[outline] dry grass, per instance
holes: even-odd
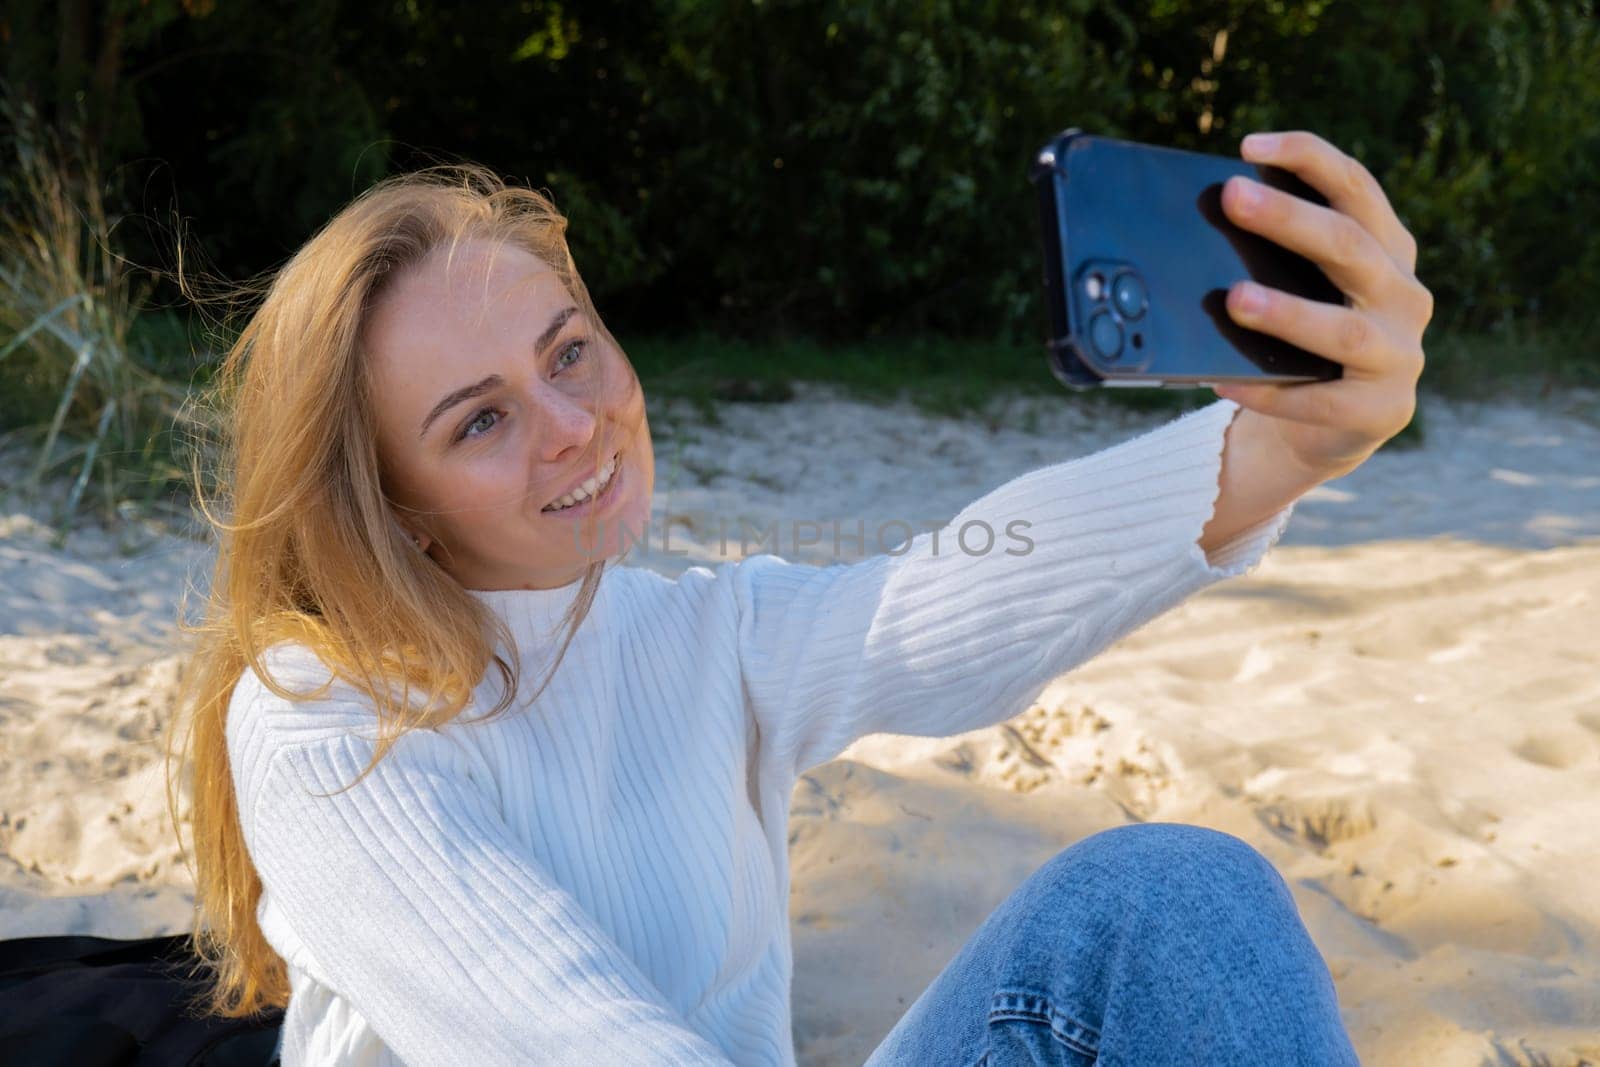
[[[78,141],[46,131],[28,106],[7,100],[0,104],[9,127],[5,191],[8,206],[0,220],[0,429],[37,449],[24,485],[36,490],[46,475],[71,477],[71,489],[54,518],[59,537],[64,537],[89,488],[108,514],[126,510],[168,480],[172,437],[184,390],[143,369],[129,356],[128,337],[145,291],[136,274],[115,252],[111,239],[115,221],[108,217],[95,156]]]

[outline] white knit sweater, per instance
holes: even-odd
[[[872,732],[945,737],[1021,714],[1048,683],[1209,584],[1251,570],[1283,532],[1292,504],[1205,557],[1196,543],[1215,503],[1224,433],[1238,405],[1220,400],[1110,449],[1020,475],[962,510],[937,541],[925,532],[901,553],[817,568],[762,554],[669,579],[639,567],[612,567],[549,689],[498,721],[407,734],[360,785],[332,797],[367,765],[375,716],[347,687],[306,703],[276,698],[247,670],[230,704],[227,736],[245,841],[265,888],[257,913],[264,935],[289,964],[292,990],[282,1035],[283,1065],[793,1064],[787,820],[797,776]],[[579,585],[552,590],[475,592],[508,622],[522,652],[527,689],[544,676],[554,627]],[[270,667],[289,686],[311,688],[329,675],[306,649],[286,643],[270,651]],[[966,555],[954,534],[971,519],[984,519],[999,538],[988,554]],[[1034,545],[1026,555],[1005,531],[1017,519]],[[497,695],[495,675],[473,694],[481,708]]]

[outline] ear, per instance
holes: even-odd
[[[392,516],[400,534],[412,543],[418,551],[426,552],[431,543],[431,538],[424,534],[409,527],[397,517]]]

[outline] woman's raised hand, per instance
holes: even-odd
[[[1421,338],[1433,312],[1433,295],[1414,276],[1418,243],[1400,222],[1378,181],[1362,163],[1309,131],[1253,134],[1242,142],[1241,155],[1248,162],[1278,166],[1294,173],[1329,200],[1327,208],[1244,177],[1231,178],[1224,188],[1223,209],[1234,223],[1313,260],[1348,297],[1344,308],[1245,281],[1230,289],[1226,306],[1237,323],[1277,337],[1344,365],[1341,380],[1284,384],[1222,383],[1213,391],[1268,419],[1284,455],[1318,481],[1350,472],[1408,424],[1416,407],[1416,383],[1425,364]]]

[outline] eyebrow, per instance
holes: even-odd
[[[457,389],[444,396],[433,408],[423,420],[419,432],[419,439],[425,437],[430,427],[440,416],[459,403],[475,398],[503,385],[505,380],[499,375],[490,375],[479,381]],[[536,341],[534,347],[535,353],[544,351],[578,309],[572,305],[557,312]]]

